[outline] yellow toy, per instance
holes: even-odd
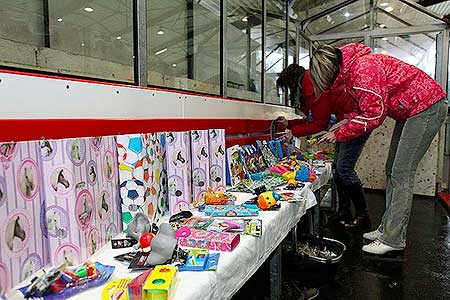
[[[263,210],[268,210],[277,205],[277,201],[280,199],[280,195],[276,193],[269,191],[270,192],[265,192],[259,195],[258,198],[258,207]]]
[[[134,279],[130,277],[125,277],[127,278],[122,278],[114,280],[107,284],[105,288],[103,290],[101,295],[101,299],[104,300],[127,300],[129,299],[128,294],[128,284]]]
[[[142,300],[167,300],[171,298],[171,289],[175,285],[177,269],[178,268],[166,265],[159,265],[154,268],[151,274],[147,279],[143,287]]]

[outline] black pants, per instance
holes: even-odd
[[[366,203],[362,189],[360,180],[355,170],[355,166],[365,144],[371,133],[367,134],[345,142],[337,142],[335,149],[335,156],[334,160],[335,166],[335,181],[339,197],[345,199],[340,199],[340,209],[350,209],[350,198],[355,206],[356,213],[366,211]]]

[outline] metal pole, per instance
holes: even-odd
[[[289,6],[287,1],[284,2],[285,14],[285,53],[284,63],[283,65],[286,69],[289,63],[289,14]],[[290,104],[289,103],[288,90],[284,91],[284,105],[288,106]]]
[[[294,62],[297,64],[299,64],[300,48],[300,29],[298,24],[296,24],[296,36],[295,41],[296,39],[296,46],[295,51]]]
[[[418,3],[408,0],[398,0],[403,3],[404,3],[413,8],[431,17],[442,21],[449,24],[450,22],[450,20],[445,16],[438,14],[423,6],[418,4]]]
[[[43,17],[44,25],[43,23],[44,35],[44,47],[50,48],[50,38],[49,19],[49,5],[48,0],[43,0]]]
[[[448,118],[443,127],[439,133],[438,163],[437,178],[438,190],[448,190],[450,185],[450,134],[450,124]],[[436,62],[436,80],[440,83],[442,88],[447,92],[448,88],[448,77],[449,55],[449,39],[450,29],[444,29],[438,36],[436,41],[437,45]]]
[[[220,35],[220,76],[221,80],[220,89],[220,95],[225,98],[227,94],[227,58],[226,43],[227,21],[227,0],[221,0],[220,3],[220,28],[221,26]]]
[[[282,248],[279,244],[273,253],[270,262],[270,300],[277,300],[281,299],[282,281]]]
[[[134,29],[133,33],[134,39],[134,64],[135,82],[140,86],[148,86],[148,75],[147,52],[147,0],[135,0],[133,4],[134,24]]]
[[[262,0],[262,17],[261,15],[262,21],[262,26],[261,49],[262,53],[261,58],[261,102],[265,104],[265,78],[266,72],[265,74],[266,56],[265,52],[266,44],[266,23],[267,19],[266,10],[266,0]]]
[[[187,0],[186,3],[187,7],[186,8],[186,18],[187,40],[187,77],[190,79],[194,79],[195,75],[194,68],[194,1],[192,0]]]
[[[370,16],[369,29],[371,31],[373,31],[375,27],[376,20],[375,19],[375,11],[376,1],[374,0],[370,0],[369,4],[370,6],[370,13],[369,18]],[[373,49],[374,45],[374,38],[370,36],[366,37],[365,38],[366,45]]]
[[[251,85],[251,59],[252,61],[251,52],[251,27],[250,20],[248,20],[247,23],[246,36],[247,34],[247,46],[246,61],[247,69],[246,67],[247,73],[247,90],[250,91]]]

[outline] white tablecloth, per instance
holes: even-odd
[[[242,235],[240,243],[231,253],[221,252],[217,272],[178,272],[177,277],[177,282],[173,290],[173,300],[182,300],[186,299],[193,300],[209,300],[230,299],[258,269],[287,235],[309,208],[317,204],[313,191],[321,186],[326,181],[319,178],[329,179],[328,170],[325,168],[315,184],[308,183],[300,193],[305,199],[300,202],[289,203],[283,202],[279,211],[261,211],[259,217],[263,223],[263,236],[260,238]],[[93,262],[97,261],[104,264],[117,266],[112,279],[124,277],[135,277],[141,273],[130,273],[126,265],[117,261],[112,257],[131,251],[131,248],[112,251],[110,243],[89,259]],[[88,290],[70,298],[74,300],[101,299],[102,286]],[[238,197],[238,202],[243,202],[254,196],[246,193],[235,193]]]

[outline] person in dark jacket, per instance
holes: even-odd
[[[291,101],[295,103],[300,103],[300,109],[308,117],[303,119],[285,122],[290,131],[286,134],[288,138],[292,136],[301,137],[315,134],[327,129],[332,114],[335,114],[339,123],[330,128],[330,132],[336,129],[343,123],[346,122],[347,116],[353,114],[357,111],[356,103],[346,94],[342,88],[338,88],[322,94],[318,98],[314,93],[309,71],[296,64],[290,64],[280,75],[277,81],[277,85],[285,90],[289,90],[289,96]],[[348,228],[361,228],[370,227],[370,219],[367,213],[367,207],[364,193],[361,182],[355,170],[356,163],[368,138],[370,133],[368,133],[360,137],[341,143],[337,143],[335,150],[335,166],[336,170],[334,178],[336,185],[339,201],[339,210],[336,219]],[[355,216],[352,215],[350,198],[353,203],[355,210]]]

